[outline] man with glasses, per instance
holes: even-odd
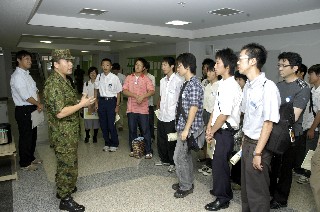
[[[264,148],[268,140],[274,123],[278,122],[280,118],[279,112],[280,102],[280,95],[275,83],[265,77],[265,73],[260,72],[267,59],[267,52],[264,47],[259,44],[251,43],[242,47],[238,61],[238,68],[240,73],[246,75],[248,79],[243,89],[244,95],[240,111],[244,113],[243,127],[242,128],[244,135],[242,145],[241,174],[241,189],[242,211],[247,212],[270,212],[270,205],[269,182],[270,182],[269,173],[272,153]]]
[[[277,86],[279,90],[281,99],[281,104],[288,102],[293,102],[293,106],[295,118],[295,122],[293,128],[294,134],[295,136],[294,141],[287,151],[285,151],[283,155],[274,155],[271,164],[272,167],[270,180],[271,180],[270,191],[273,198],[270,204],[271,209],[278,209],[282,207],[287,207],[287,203],[292,181],[292,170],[297,162],[297,154],[301,148],[305,148],[303,144],[302,114],[309,100],[310,94],[310,89],[306,82],[297,77],[296,73],[302,63],[302,59],[299,54],[292,52],[283,52],[278,57],[278,67],[280,75],[285,80],[278,83]]]

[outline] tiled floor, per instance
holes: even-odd
[[[128,132],[125,127],[125,131],[119,132],[120,143],[118,152],[103,152],[102,148],[104,144],[101,133],[99,131],[98,143],[94,144],[90,141],[87,145],[83,141],[79,142],[79,176],[77,184],[78,190],[74,195],[75,200],[86,206],[86,211],[100,212],[118,211],[122,212],[131,211],[200,211],[204,211],[204,205],[214,200],[213,197],[208,193],[211,188],[212,180],[211,176],[206,177],[196,171],[201,165],[194,160],[195,174],[195,191],[184,199],[177,199],[173,197],[173,191],[170,186],[177,181],[175,173],[171,174],[167,171],[167,167],[157,167],[153,165],[158,159],[156,145],[157,144],[153,142],[154,158],[150,160],[142,159],[135,159],[128,156],[129,151],[128,144]],[[44,164],[39,166],[38,170],[34,172],[18,171],[19,180],[12,181],[12,197],[3,195],[3,193],[11,189],[11,181],[0,183],[0,195],[1,211],[29,212],[59,211],[58,207],[59,201],[55,197],[56,190],[54,181],[55,167],[55,158],[53,150],[49,146],[46,122],[38,130],[37,157],[44,159]],[[292,189],[287,208],[281,211],[312,211],[314,203],[309,185],[299,185],[294,181],[292,185]],[[240,192],[234,190],[234,198],[231,202],[230,207],[223,211],[241,211]],[[17,138],[18,134],[12,109],[10,111],[10,119],[13,129],[13,133]],[[9,109],[13,107],[12,102],[9,102]],[[195,160],[198,154],[194,154]]]

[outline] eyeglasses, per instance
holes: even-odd
[[[250,59],[249,56],[245,55],[244,56],[240,56],[238,57],[238,61],[242,60],[243,59]]]
[[[287,65],[283,64],[277,64],[277,67],[280,68],[284,68],[289,66],[293,66],[290,64]]]

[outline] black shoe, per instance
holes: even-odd
[[[77,192],[77,187],[76,187],[72,190],[72,194],[73,193]],[[56,194],[56,198],[61,199],[60,195],[57,193]]]
[[[179,188],[179,183],[176,183],[172,185],[172,189],[177,191],[180,187]],[[192,188],[190,189],[194,189],[194,184],[192,184]]]
[[[93,143],[97,143],[97,137],[94,136],[93,139]]]
[[[123,131],[123,127],[121,125],[118,129],[119,131]]]
[[[270,209],[279,209],[283,207],[287,207],[287,203],[285,202],[278,202],[273,199],[270,201]]]
[[[85,141],[83,142],[88,143],[89,141],[89,137],[85,137]]]
[[[188,190],[186,190],[184,191],[179,189],[174,193],[174,197],[179,198],[183,198],[192,193],[193,193],[193,188],[192,188]]]
[[[213,189],[209,191],[210,194],[214,196],[214,193]]]
[[[66,198],[61,199],[59,207],[60,210],[65,210],[71,212],[81,212],[85,211],[85,207],[82,205],[80,205],[76,202],[75,202],[71,196],[67,196]]]
[[[224,209],[229,207],[229,203],[231,202],[228,201],[224,203],[221,203],[217,198],[215,201],[210,203],[205,206],[205,209],[211,211],[217,211],[221,209]]]

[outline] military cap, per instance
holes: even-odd
[[[58,61],[59,59],[72,60],[76,58],[72,56],[71,55],[70,50],[68,49],[55,49],[54,51],[53,49],[51,56],[52,54],[52,58],[54,61]]]

